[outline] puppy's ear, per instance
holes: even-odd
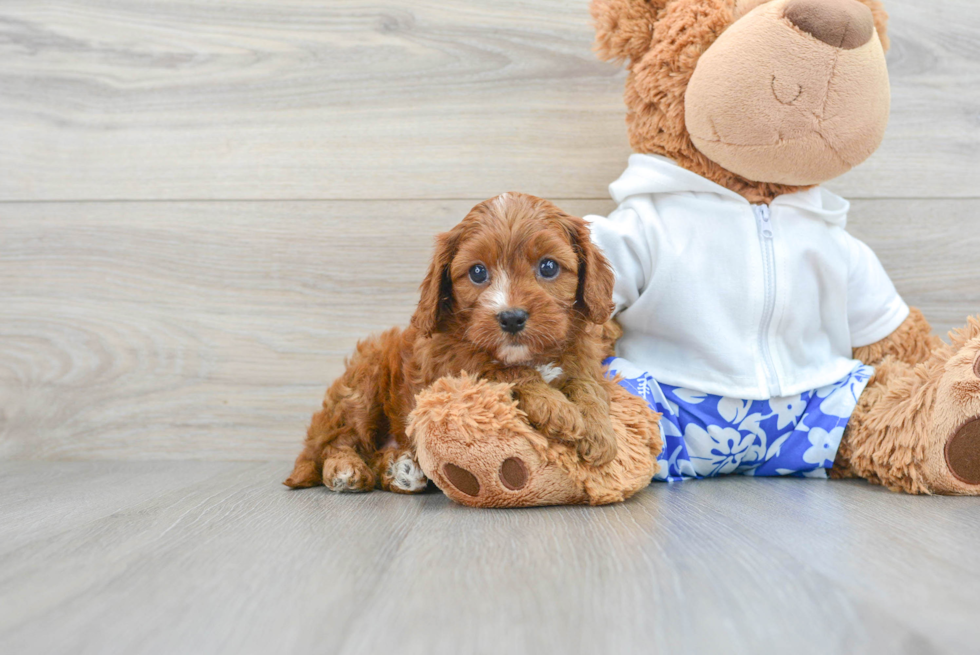
[[[580,218],[562,214],[560,220],[570,239],[573,247],[578,255],[578,284],[576,306],[591,323],[602,324],[609,320],[614,308],[612,300],[614,284],[614,274],[608,262],[600,250],[592,241],[588,224]]]
[[[420,288],[420,299],[411,321],[411,325],[416,328],[423,337],[428,337],[442,329],[453,308],[453,292],[450,268],[462,236],[462,229],[458,226],[449,232],[437,235],[435,253]]]
[[[590,9],[596,32],[595,42],[593,48],[601,60],[610,61],[638,60],[651,48],[655,23],[661,11],[669,0],[592,0]]]

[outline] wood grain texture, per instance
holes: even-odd
[[[413,310],[436,233],[458,223],[474,201],[425,202],[158,203],[88,203],[5,205],[0,244],[0,457],[88,458],[92,457],[262,459],[291,456],[329,381],[341,372],[344,359],[359,338],[407,322]],[[576,201],[563,204],[578,213],[605,209],[606,203]]]
[[[287,459],[294,456],[310,415],[358,339],[409,320],[435,233],[457,223],[474,201],[406,201],[402,202],[354,202],[38,203],[2,205],[3,228],[0,232],[0,458],[81,459]],[[856,201],[849,229],[875,249],[908,301],[922,307],[941,334],[980,311],[980,231],[976,230],[980,201],[903,201]],[[613,208],[609,201],[559,201],[568,211],[605,213]]]
[[[289,467],[283,464],[0,462],[0,481],[21,494],[15,507],[0,497],[0,651],[25,654],[290,653],[391,652],[432,655],[468,653],[828,653],[960,653],[973,651],[980,632],[975,616],[980,597],[980,521],[972,499],[903,497],[857,482],[739,479],[654,485],[626,504],[600,508],[481,511],[455,506],[439,493],[406,498],[379,492],[346,497],[317,489],[291,493],[277,484]],[[128,481],[143,476],[174,482],[134,498]],[[62,517],[77,505],[80,490],[90,502],[67,522]],[[53,482],[45,488],[33,484],[40,476]]]
[[[555,198],[604,198],[607,185],[622,172],[628,153],[621,96],[624,73],[592,56],[587,0],[457,0],[438,2],[413,0],[157,1],[114,0],[6,0],[0,12],[0,200],[139,199],[387,199],[480,198],[515,189]],[[893,116],[884,147],[866,164],[830,186],[849,197],[976,197],[980,166],[980,6],[973,0],[889,0],[893,49],[889,57],[893,88]]]

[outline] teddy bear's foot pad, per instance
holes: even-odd
[[[443,467],[443,474],[449,483],[458,491],[472,497],[479,496],[481,488],[477,477],[465,469],[452,463],[446,463]]]
[[[974,485],[980,485],[980,417],[967,423],[947,442],[945,450],[946,462],[952,475],[965,484]]]
[[[519,491],[526,486],[529,478],[528,468],[519,457],[509,457],[502,462],[498,475],[501,484],[510,491]],[[447,481],[460,492],[472,497],[479,497],[481,488],[477,477],[465,469],[453,463],[446,463],[443,467],[443,474]]]
[[[512,491],[517,491],[522,489],[526,486],[529,476],[527,467],[522,460],[516,457],[511,457],[503,461],[499,474],[499,478],[504,486]]]

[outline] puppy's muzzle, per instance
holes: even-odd
[[[508,309],[497,314],[497,320],[502,330],[510,334],[516,334],[522,331],[526,325],[528,317],[528,313],[522,309]]]

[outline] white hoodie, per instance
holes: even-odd
[[[609,189],[619,206],[609,217],[589,216],[594,242],[602,248],[616,273],[614,299],[624,335],[617,345],[617,354],[649,372],[658,382],[730,398],[757,400],[788,396],[819,388],[844,378],[856,365],[851,349],[879,341],[893,332],[910,313],[873,251],[844,230],[849,202],[821,188],[780,196],[769,205],[753,205],[740,195],[658,156],[632,155],[626,171]]]

